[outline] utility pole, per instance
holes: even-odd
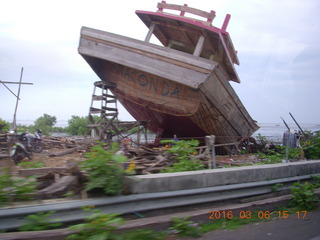
[[[21,85],[23,73],[23,68],[22,66],[20,77],[18,92],[18,95],[17,96],[15,109],[13,121],[13,128],[15,132],[16,129],[16,114],[18,106],[18,105],[20,98],[19,99],[20,95]]]
[[[33,85],[33,83],[30,83],[22,82],[23,71],[23,67],[22,67],[20,76],[20,80],[19,82],[15,82],[1,81],[0,79],[0,83],[2,83],[16,98],[16,104],[14,114],[12,126],[15,131],[16,129],[16,115],[18,107],[18,104],[20,99],[20,95],[21,85],[24,84]],[[18,93],[17,95],[5,84],[19,84]]]

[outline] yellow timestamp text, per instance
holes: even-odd
[[[239,211],[235,212],[231,210],[227,211],[209,211],[210,216],[208,218],[213,220],[216,219],[232,219],[235,217],[237,217],[241,219],[269,219],[274,218],[283,219],[287,219],[292,215],[298,219],[305,219],[307,216],[307,211],[297,211],[294,213],[287,211]]]

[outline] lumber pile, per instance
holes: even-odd
[[[62,156],[76,152],[82,153],[86,151],[89,151],[91,147],[95,145],[95,140],[81,138],[71,137],[55,137],[49,136],[51,137],[47,137],[43,138],[44,149],[48,150],[53,149],[59,150],[49,154],[50,157],[58,157]]]
[[[128,149],[128,153],[127,153],[129,160],[129,162],[134,162],[136,166],[135,167],[136,173],[139,174],[160,173],[159,172],[167,167],[172,165],[175,161],[173,156],[171,154],[164,151],[160,149],[152,149],[142,146],[139,147],[141,148],[134,148]]]
[[[61,149],[77,147],[81,142],[82,139],[78,139],[70,137],[61,137],[45,136],[43,139],[44,148],[46,149],[55,148]]]

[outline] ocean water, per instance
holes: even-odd
[[[273,141],[276,142],[282,142],[283,134],[288,130],[284,123],[259,123],[260,129],[257,130],[253,135],[253,137],[257,137],[259,133],[260,134],[268,139]],[[299,124],[303,131],[307,130],[312,132],[316,131],[320,131],[320,124],[307,124],[299,123]],[[298,126],[294,123],[288,123],[288,125],[290,129],[291,130],[299,132],[300,131]]]
[[[287,127],[282,123],[259,123],[260,129],[259,129],[251,136],[255,138],[260,134],[275,143],[282,143],[283,138],[283,134],[287,131]],[[304,130],[308,130],[313,132],[316,131],[320,131],[320,124],[299,124],[302,129]],[[290,128],[290,129],[298,132],[299,130],[298,126],[294,123],[287,123]],[[69,136],[68,134],[64,133],[52,133],[52,136],[60,137],[64,137]],[[155,134],[148,134],[147,139],[148,137],[148,142],[153,142],[155,138]],[[136,140],[136,134],[132,135],[129,136],[134,140]],[[142,141],[144,141],[144,139],[142,136]]]

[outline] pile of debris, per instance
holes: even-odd
[[[82,137],[55,137],[49,136],[51,137],[44,137],[43,140],[44,149],[49,150],[55,149],[56,150],[49,153],[49,157],[58,157],[62,156],[76,152],[83,153],[90,150],[90,149],[93,145],[94,147],[95,141],[91,139],[86,139]]]
[[[60,149],[71,148],[76,147],[82,144],[83,140],[83,138],[67,137],[60,137],[46,136],[41,140],[43,140],[44,148],[46,149],[50,149],[55,148]]]
[[[5,133],[1,133],[0,131],[0,154],[6,154],[8,149],[7,138],[7,134]]]
[[[76,162],[69,161],[66,167],[44,168],[19,169],[18,175],[21,177],[28,177],[32,176],[36,177],[38,184],[37,189],[36,198],[40,199],[44,199],[57,198],[65,196],[68,192],[77,193],[81,192],[83,184],[86,180],[86,176],[84,174],[79,168]]]
[[[172,154],[167,152],[160,149],[151,149],[146,147],[140,146],[140,148],[132,148],[128,149],[128,153],[129,162],[134,162],[136,174],[141,174],[158,173],[162,170],[173,164],[174,160]]]

